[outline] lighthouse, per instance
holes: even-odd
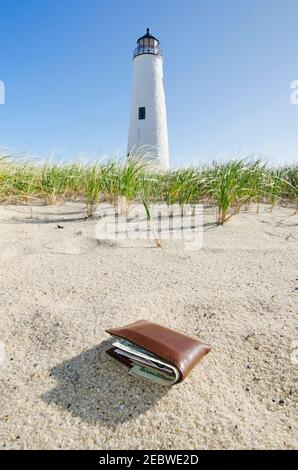
[[[135,155],[144,154],[152,163],[156,168],[163,169],[169,168],[168,136],[165,97],[163,81],[163,59],[159,44],[159,40],[150,34],[149,28],[147,28],[147,33],[137,40],[137,46],[133,53],[133,79],[130,121],[127,151],[128,155]]]

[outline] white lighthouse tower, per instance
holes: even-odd
[[[161,51],[159,47],[159,40],[152,36],[147,28],[147,33],[136,41],[138,45],[133,54],[133,61],[134,65],[130,122],[127,154],[137,155],[144,152],[156,167],[161,169],[165,169],[169,168],[168,136],[165,97],[163,82],[163,60]]]

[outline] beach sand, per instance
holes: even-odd
[[[298,367],[297,288],[298,215],[293,216],[293,208],[276,207],[271,214],[268,206],[261,206],[259,213],[253,208],[234,217],[224,226],[214,226],[213,208],[205,208],[204,246],[198,251],[186,251],[181,241],[165,241],[159,250],[151,240],[132,240],[119,243],[99,241],[95,238],[97,220],[84,220],[84,204],[68,203],[60,206],[4,206],[0,208],[0,299],[2,363],[0,367],[0,449],[168,449],[297,448],[297,371]],[[181,384],[168,388],[130,377],[124,368],[104,353],[111,342],[104,330],[143,318],[160,323],[210,343],[213,349]]]

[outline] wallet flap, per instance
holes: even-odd
[[[140,320],[124,327],[107,329],[106,332],[114,336],[130,341],[154,354],[163,360],[176,367],[179,371],[181,375],[178,382],[184,379],[193,367],[211,350],[210,346],[205,344],[201,341],[190,337],[169,328],[144,320]]]

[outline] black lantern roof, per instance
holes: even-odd
[[[159,40],[152,35],[150,33],[149,28],[147,28],[146,34],[140,37],[137,41],[138,46],[137,47],[134,51],[133,56],[134,58],[139,55],[144,54],[150,54],[162,56],[161,49],[160,51],[159,44]]]
[[[158,42],[159,45],[159,40],[152,35],[149,30],[149,28],[146,29],[146,34],[140,37],[137,41],[138,44],[140,40],[148,38],[148,39],[152,39]]]

